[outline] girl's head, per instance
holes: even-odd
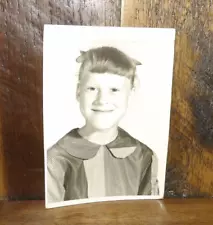
[[[80,67],[79,76],[79,81],[81,80],[83,76],[85,76],[89,73],[102,73],[100,74],[108,73],[126,77],[127,78],[131,81],[132,85],[134,85],[134,81],[136,76],[136,66],[141,64],[140,62],[128,56],[124,53],[116,48],[112,47],[97,47],[99,48],[94,48],[89,50],[85,52],[81,50],[81,55],[75,60],[79,63],[82,63]]]
[[[80,110],[86,121],[86,125],[96,130],[102,130],[111,128],[117,126],[120,120],[125,114],[128,105],[135,79],[136,73],[136,66],[142,64],[136,60],[131,58],[117,49],[112,47],[101,47],[92,49],[86,52],[81,52],[81,55],[77,58],[77,62],[81,63],[79,71],[79,81],[77,89],[77,98],[80,104]]]

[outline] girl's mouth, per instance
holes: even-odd
[[[105,113],[112,112],[114,110],[108,110],[96,109],[92,109],[92,111],[96,112]]]

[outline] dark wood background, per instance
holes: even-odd
[[[213,8],[212,1],[196,0],[192,1],[170,0],[163,1],[159,0],[125,0],[121,5],[121,0],[63,0],[59,1],[45,0],[30,0],[26,1],[18,0],[11,1],[7,0],[0,0],[0,197],[8,199],[44,199],[44,167],[42,113],[42,56],[43,24],[64,24],[110,26],[172,27],[177,29],[172,102],[168,160],[165,197],[213,197],[213,44]]]

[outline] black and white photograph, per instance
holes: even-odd
[[[141,199],[164,199],[165,178],[168,148],[173,74],[175,35],[175,29],[169,28],[151,28],[80,26],[67,25],[44,25],[43,55],[43,124],[44,146],[45,182],[45,208],[51,208],[92,202]]]

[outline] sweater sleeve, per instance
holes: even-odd
[[[151,173],[151,195],[159,195],[158,177],[158,159],[156,154],[154,153],[153,152],[152,158]]]
[[[57,202],[64,201],[65,190],[64,187],[65,167],[65,161],[60,155],[54,154],[54,149],[50,149],[52,150],[48,150],[47,157],[47,172],[46,176],[47,182],[47,194],[46,192],[47,201],[48,203],[52,203]]]
[[[143,153],[142,162],[141,178],[139,188],[138,194],[141,195],[159,195],[158,178],[158,160],[156,154],[147,146],[141,143],[141,148]]]

